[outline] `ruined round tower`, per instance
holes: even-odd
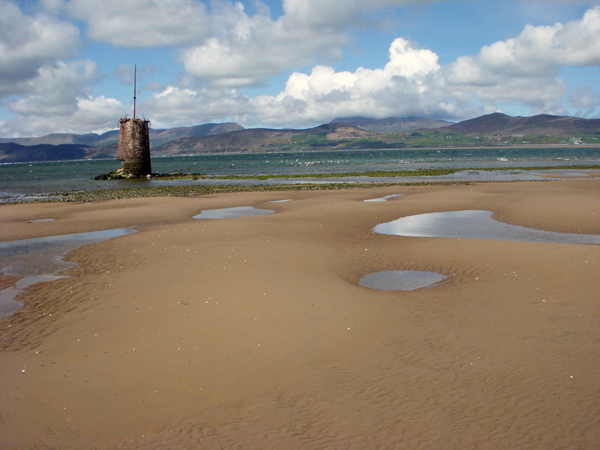
[[[134,73],[134,93],[133,102],[134,106],[133,119],[123,118],[118,121],[120,125],[118,146],[117,159],[122,162],[122,167],[119,171],[121,176],[129,177],[146,176],[152,174],[150,150],[149,127],[150,121],[136,118],[137,66],[135,66]]]
[[[152,173],[151,164],[149,130],[149,121],[135,118],[131,119],[125,118],[119,120],[120,126],[117,159],[122,162],[122,174],[125,176],[146,176]]]

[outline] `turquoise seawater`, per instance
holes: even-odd
[[[270,175],[303,174],[310,180],[310,174],[402,170],[429,168],[504,168],[510,174],[511,168],[543,166],[549,167],[600,164],[600,148],[578,147],[542,147],[536,148],[430,149],[345,151],[211,155],[152,158],[153,172],[162,173],[177,172],[207,174],[215,177],[229,175]],[[0,164],[0,197],[5,198],[43,194],[74,190],[88,190],[134,186],[183,183],[140,180],[124,180],[96,181],[91,179],[97,175],[110,172],[120,167],[118,160],[70,161],[9,164]],[[230,184],[272,184],[295,183],[299,180],[274,179],[267,181],[239,180],[221,181]],[[207,184],[216,182],[212,180],[185,181],[185,183]],[[485,174],[465,173],[464,177],[490,177]],[[353,179],[343,178],[338,181],[366,181],[358,177]],[[531,178],[532,174],[522,174],[524,178]],[[336,181],[328,178],[327,182]]]

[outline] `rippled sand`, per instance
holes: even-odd
[[[445,211],[486,210],[501,222],[561,233],[600,234],[600,180],[583,180],[487,184],[463,186],[402,186],[384,189],[227,194],[193,198],[138,199],[82,204],[1,205],[0,240],[10,240],[138,225],[139,232],[73,250],[68,257],[79,265],[65,272],[70,277],[31,286],[19,297],[27,307],[0,321],[0,434],[3,448],[133,449],[184,448],[320,449],[325,448],[470,449],[592,449],[600,439],[600,376],[598,303],[600,298],[600,245],[387,236],[372,231],[376,225],[411,215]],[[393,270],[432,271],[449,277],[437,286],[411,291],[379,291],[358,285],[365,274]],[[204,221],[192,219],[203,210],[240,206],[276,210],[270,215]],[[403,194],[386,202],[364,203],[366,199]],[[14,277],[0,276],[0,287],[16,282]],[[265,204],[286,198],[294,201]]]

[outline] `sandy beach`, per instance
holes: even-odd
[[[65,272],[67,278],[31,286],[19,297],[27,307],[0,321],[0,448],[5,449],[236,449],[595,449],[600,441],[600,246],[446,238],[401,237],[373,233],[375,225],[416,214],[465,210],[491,210],[498,221],[547,231],[600,235],[600,178],[559,181],[396,187],[315,191],[233,193],[190,198],[143,198],[90,203],[0,205],[0,241],[136,226],[138,232],[76,249],[66,258],[79,264]],[[435,287],[406,291],[380,291],[358,285],[365,274],[393,270],[433,271],[448,277]],[[202,210],[247,206],[275,211],[269,215],[211,220],[194,219]],[[14,284],[15,277],[0,276],[0,288]],[[382,203],[364,201],[403,193]]]

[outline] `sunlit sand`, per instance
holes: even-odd
[[[600,235],[600,179],[582,179],[545,182],[493,183],[445,186],[415,185],[368,189],[238,193],[176,198],[149,198],[79,203],[0,205],[0,238],[3,242],[136,226],[137,232],[78,247],[63,258],[74,266],[59,273],[62,278],[25,287],[15,298],[24,306],[0,321],[0,435],[3,448],[132,449],[196,448],[207,449],[454,448],[595,449],[600,428],[600,376],[598,306],[600,287],[600,245],[501,240],[487,234],[489,222],[588,238]],[[372,231],[379,225],[424,214],[480,210],[482,234],[446,238],[387,235]],[[360,281],[365,275],[396,271],[427,272],[447,276],[434,285],[409,291],[365,288]],[[284,198],[292,201],[268,204],[272,214],[214,220],[192,219],[202,211],[264,205]],[[24,277],[0,274],[0,289],[13,287]],[[379,205],[363,201],[398,194],[406,195]],[[419,228],[453,228],[420,223]],[[25,223],[47,217],[55,221]],[[469,225],[458,222],[459,232]]]

